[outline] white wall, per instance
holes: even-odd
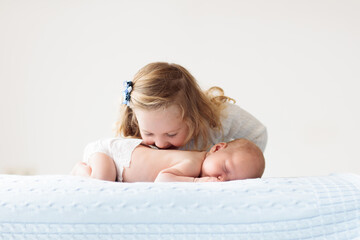
[[[329,1],[314,1],[220,0],[106,1],[98,0],[88,1],[76,0],[54,1],[0,0],[0,173],[39,174],[67,174],[77,160],[81,160],[83,148],[88,142],[103,137],[111,137],[123,80],[131,79],[139,68],[152,61],[168,61],[181,64],[190,70],[204,88],[216,85],[223,87],[227,95],[236,98],[239,105],[253,114],[268,127],[269,140],[265,154],[267,166],[264,176],[270,177],[322,175],[338,172],[352,172],[360,174],[360,164],[358,151],[360,128],[359,90],[360,70],[360,2],[347,0]]]

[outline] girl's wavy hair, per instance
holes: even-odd
[[[213,87],[206,91],[202,91],[194,77],[183,67],[179,65],[162,62],[155,62],[147,65],[138,71],[133,80],[133,85],[130,97],[130,105],[121,104],[119,111],[118,119],[115,125],[116,136],[135,138],[141,138],[140,132],[137,120],[133,110],[135,108],[150,110],[156,110],[160,108],[165,108],[174,104],[180,108],[182,117],[189,129],[189,134],[186,140],[185,145],[193,138],[196,149],[203,150],[208,149],[209,128],[220,130],[222,133],[221,114],[225,102],[231,101],[235,102],[235,100],[224,95],[224,91],[218,87]],[[200,140],[203,144],[199,145]]]

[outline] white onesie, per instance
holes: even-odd
[[[122,175],[124,167],[129,167],[133,150],[142,142],[142,139],[135,139],[113,138],[103,139],[93,142],[89,143],[86,147],[84,151],[84,155],[83,162],[89,163],[88,162],[91,155],[97,152],[103,153],[107,155],[113,159],[115,163],[117,172],[117,181],[122,182]]]

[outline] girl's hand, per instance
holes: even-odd
[[[214,177],[202,177],[200,178],[196,178],[195,177],[194,182],[221,182],[218,178]]]

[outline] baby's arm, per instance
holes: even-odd
[[[219,181],[217,178],[213,177],[205,177],[201,178],[195,177],[199,175],[200,169],[197,169],[194,165],[192,161],[188,160],[184,160],[184,161],[164,170],[160,171],[154,182],[214,182]]]

